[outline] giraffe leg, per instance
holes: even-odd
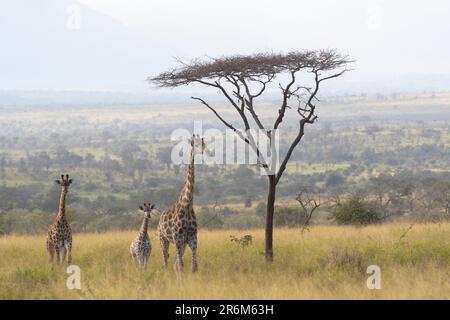
[[[71,241],[66,244],[67,258],[67,264],[70,265],[71,265],[72,260],[72,256],[71,252],[72,248],[72,244]]]
[[[53,246],[49,240],[47,240],[47,250],[49,254],[49,262],[53,264],[54,256],[55,251]]]
[[[169,249],[169,245],[170,245],[169,241],[165,238],[161,236],[160,238],[161,248],[162,246],[163,259],[164,267],[166,268],[168,267]]]
[[[143,268],[146,269],[148,261],[148,256],[143,256]]]
[[[133,255],[134,260],[135,264],[137,267],[141,266],[141,256],[140,252],[136,249],[135,248]]]
[[[176,271],[182,272],[184,266],[182,258],[183,258],[185,248],[186,244],[185,243],[181,241],[177,241],[176,244],[177,255],[176,258],[175,263],[175,267]]]
[[[197,259],[197,252],[196,254],[197,248],[197,237],[195,236],[189,240],[188,244],[190,248],[191,252],[192,262],[192,267],[191,265],[192,272],[196,272],[198,270]]]
[[[150,251],[151,253],[150,249],[147,249],[144,253],[143,257],[144,261],[144,263],[143,267],[146,268],[147,266],[150,255]]]
[[[131,254],[133,262],[136,264],[138,264],[138,258],[136,254],[132,252]]]
[[[132,260],[136,265],[137,261],[137,257],[133,246],[133,241],[130,246],[130,254],[132,258]]]
[[[146,259],[146,265],[147,265],[151,255],[151,246],[147,254]]]
[[[63,264],[65,260],[67,252],[66,248],[64,247],[61,248],[60,256],[61,254],[61,258],[60,263]]]
[[[58,246],[55,246],[56,259],[57,263],[60,263],[60,250]]]

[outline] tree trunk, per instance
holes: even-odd
[[[265,237],[265,256],[267,262],[273,262],[273,220],[274,210],[275,196],[276,190],[275,175],[268,175],[269,183],[268,187],[267,210],[266,220]]]

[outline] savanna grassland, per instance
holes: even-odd
[[[274,220],[276,228],[274,234],[275,263],[268,265],[264,258],[264,218],[267,181],[253,165],[201,165],[196,168],[195,208],[199,226],[199,272],[191,275],[189,249],[185,255],[185,272],[180,277],[171,269],[163,270],[161,252],[155,230],[157,219],[152,218],[150,236],[154,247],[148,269],[143,271],[133,265],[128,248],[142,221],[142,213],[137,211],[139,203],[152,202],[162,211],[175,201],[184,180],[186,167],[172,164],[170,155],[175,142],[169,139],[173,131],[182,128],[192,131],[194,119],[202,119],[206,128],[219,126],[214,116],[197,106],[80,106],[16,107],[0,106],[0,299],[349,299],[450,299],[450,159],[450,94],[424,94],[419,95],[355,96],[328,99],[320,110],[320,123],[308,130],[302,143],[294,153],[278,189]],[[68,290],[66,266],[50,266],[45,248],[45,232],[54,219],[61,188],[53,182],[62,173],[69,173],[74,180],[68,195],[67,216],[74,234],[73,263],[81,268],[81,290]],[[335,211],[352,196],[358,196],[358,201],[378,215],[377,224],[363,227],[343,226]],[[304,213],[295,198],[305,187],[323,203],[312,218],[310,229],[302,231]],[[378,265],[381,269],[381,290],[369,290],[366,285],[369,265]],[[287,131],[280,136],[280,150],[285,152],[296,123],[286,118]],[[262,104],[261,120],[267,122],[275,106],[269,102]],[[247,247],[233,241],[231,236],[239,238],[251,235],[253,240]],[[175,253],[171,247],[171,265]]]
[[[199,234],[199,273],[191,274],[189,270],[190,261],[188,251],[185,255],[185,271],[180,277],[171,269],[163,271],[161,254],[155,230],[150,231],[153,249],[148,269],[144,271],[137,268],[130,259],[128,247],[136,231],[121,231],[98,234],[74,234],[73,263],[81,267],[81,290],[67,290],[65,266],[51,266],[47,260],[44,235],[28,236],[11,235],[0,237],[0,299],[320,299],[450,299],[450,223],[412,224],[399,223],[362,227],[338,226],[316,226],[302,232],[298,229],[276,229],[274,234],[275,240],[275,263],[267,265],[262,254],[264,234],[262,230],[221,230],[211,231],[201,230]],[[374,264],[381,268],[381,290],[369,290],[366,285],[367,277],[366,268]],[[252,235],[254,241],[246,247],[230,241],[230,235],[241,237],[248,234]],[[173,247],[171,247],[171,264],[173,261]]]

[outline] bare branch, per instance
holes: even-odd
[[[246,117],[244,113],[239,107],[237,104],[230,96],[223,86],[217,81],[215,83],[217,88],[219,88],[222,93],[230,102],[236,110],[240,116],[243,122],[245,129],[246,130],[250,129],[250,126]]]
[[[352,69],[345,69],[340,72],[336,74],[334,74],[330,76],[322,78],[318,80],[319,83],[325,80],[327,80],[338,77],[342,75],[346,72],[350,71]]]
[[[298,193],[296,199],[304,211],[304,215],[305,219],[303,223],[303,229],[305,229],[308,225],[312,217],[314,212],[321,206],[320,197],[318,198],[313,197],[313,195],[308,192],[304,190],[303,190]]]
[[[249,143],[249,141],[245,138],[240,130],[238,130],[232,125],[225,120],[214,108],[210,106],[207,102],[200,98],[191,96],[191,99],[200,101],[201,103],[213,112],[216,116],[224,125],[232,130],[236,133],[237,133],[239,137],[245,141],[247,143]]]
[[[291,78],[290,82],[289,82],[285,88],[284,88],[280,85],[283,95],[283,99],[282,104],[279,110],[279,114],[274,124],[273,129],[277,129],[279,125],[282,121],[288,104],[288,101],[292,93],[290,89],[295,82],[296,81],[295,74],[298,70],[296,69],[290,72]]]
[[[252,116],[259,129],[264,130],[264,126],[260,120],[254,109],[253,102],[254,98],[255,98],[262,94],[266,87],[266,84],[274,77],[268,77],[268,81],[263,81],[257,80],[257,81],[262,83],[264,85],[263,86],[260,91],[256,94],[251,94],[249,87],[247,83],[244,78],[240,79],[245,89],[247,96],[246,100],[244,98],[247,108]]]

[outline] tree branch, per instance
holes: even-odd
[[[282,104],[279,110],[279,114],[274,124],[273,129],[277,129],[279,125],[282,121],[285,114],[285,111],[288,104],[288,101],[292,93],[290,89],[295,82],[296,81],[295,74],[299,69],[295,69],[290,72],[291,76],[291,80],[287,85],[285,89],[281,87],[283,95],[283,99]]]
[[[299,123],[299,131],[296,137],[289,148],[287,153],[284,158],[276,175],[275,180],[275,184],[277,184],[285,170],[288,162],[295,148],[304,136],[304,128],[307,123],[314,123],[317,117],[314,113],[316,107],[311,103],[318,91],[320,82],[318,77],[318,71],[312,71],[315,75],[315,87],[313,91],[312,91],[306,104],[310,108],[307,116],[299,112],[302,117]]]
[[[263,85],[262,89],[255,95],[251,95],[249,87],[248,85],[244,78],[239,79],[243,84],[247,95],[247,99],[245,99],[245,101],[247,108],[252,116],[259,129],[264,130],[265,130],[264,126],[260,120],[254,109],[253,103],[253,99],[257,97],[262,94],[266,87],[266,83],[270,81],[271,80],[267,80],[267,82],[260,81],[264,84]]]
[[[318,199],[312,198],[312,196],[307,192],[302,191],[297,195],[296,200],[297,200],[304,211],[305,220],[303,224],[303,229],[304,229],[308,226],[309,222],[311,219],[315,210],[319,208],[321,204],[320,202],[320,198]]]
[[[191,99],[200,101],[202,104],[212,111],[221,122],[227,127],[237,134],[242,139],[247,143],[249,143],[249,142],[243,135],[241,131],[236,129],[234,126],[229,123],[212,107],[205,101],[202,99],[198,97],[193,97],[192,95]]]
[[[248,121],[243,111],[241,111],[239,107],[236,103],[230,96],[223,86],[217,81],[215,83],[217,88],[219,88],[224,96],[227,98],[237,111],[239,114],[244,124],[245,130],[249,130],[250,128]]]

